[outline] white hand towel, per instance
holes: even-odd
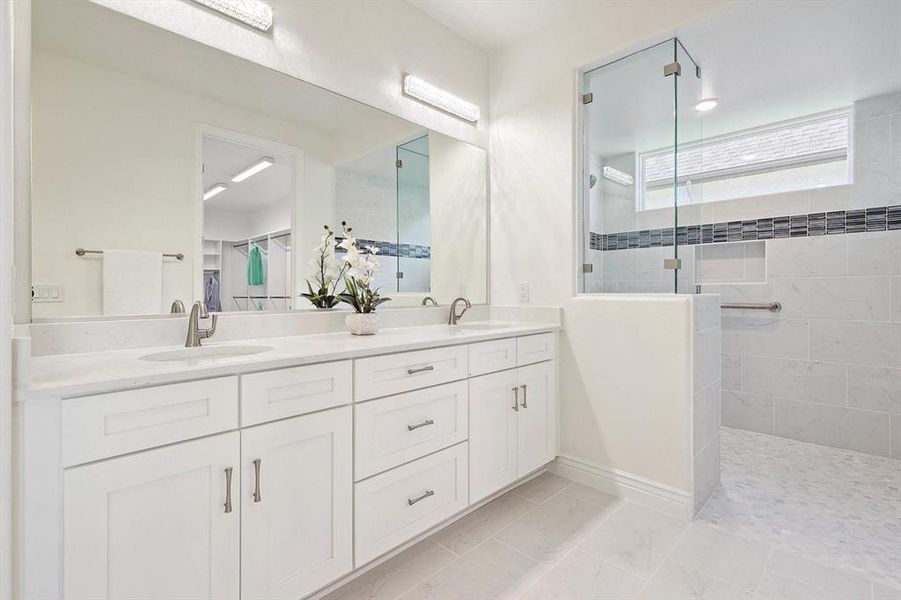
[[[157,314],[162,312],[162,253],[124,250],[103,250],[103,315],[126,315]]]

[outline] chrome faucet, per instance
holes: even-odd
[[[211,327],[207,329],[199,329],[199,319],[205,319],[211,316],[204,302],[196,301],[193,306],[189,316],[187,336],[186,338],[185,347],[197,347],[201,346],[201,340],[209,338],[214,335],[216,328],[218,315],[213,313]]]
[[[434,306],[438,307],[438,305],[437,301],[431,296],[427,296],[422,300],[421,304],[422,306],[426,306],[430,303]]]
[[[462,297],[458,297],[451,303],[449,316],[448,325],[457,325],[458,321],[463,315],[467,309],[471,308],[471,304],[469,300]],[[465,303],[465,307],[462,312],[461,311],[458,315],[456,311],[457,303],[463,301],[461,302]]]

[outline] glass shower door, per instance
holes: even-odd
[[[426,135],[397,146],[397,292],[429,293],[431,287],[430,252],[431,227],[429,185],[429,137]]]
[[[672,293],[682,288],[679,282],[679,243],[686,240],[679,229],[677,147],[688,134],[679,130],[680,100],[689,94],[682,91],[686,76],[696,78],[696,66],[675,38],[584,73],[582,84],[582,228],[581,293]],[[691,117],[684,117],[684,123],[691,123]],[[682,270],[691,266],[682,261]]]

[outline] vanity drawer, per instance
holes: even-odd
[[[355,361],[355,399],[358,401],[390,395],[466,378],[468,370],[467,353],[467,345],[449,347],[366,358]]]
[[[355,484],[355,566],[359,567],[464,509],[468,506],[467,443],[462,443],[411,463]]]
[[[67,399],[62,402],[62,450],[63,466],[69,466],[229,430],[238,427],[238,377],[233,376]]]
[[[352,402],[352,378],[353,370],[351,361],[337,362],[311,365],[250,374],[241,376],[241,396],[240,419],[242,427],[331,408]]]
[[[473,344],[469,345],[469,376],[476,376],[516,367],[516,338],[510,338]]]
[[[357,481],[465,440],[468,432],[468,385],[465,380],[453,383],[393,396],[358,404],[354,406],[355,440],[355,474]]]
[[[553,359],[555,354],[556,346],[555,334],[551,333],[544,333],[535,335],[525,336],[517,338],[516,365],[520,366]]]

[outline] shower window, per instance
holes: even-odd
[[[850,183],[849,155],[851,110],[843,109],[838,111],[728,134],[697,143],[684,144],[679,148],[680,170],[677,182],[676,200],[679,205],[727,200],[753,196],[839,185]],[[674,153],[671,147],[639,155],[637,168],[641,178],[636,201],[638,210],[651,210],[672,207],[672,187],[674,176]],[[703,183],[703,199],[697,191],[698,186]]]

